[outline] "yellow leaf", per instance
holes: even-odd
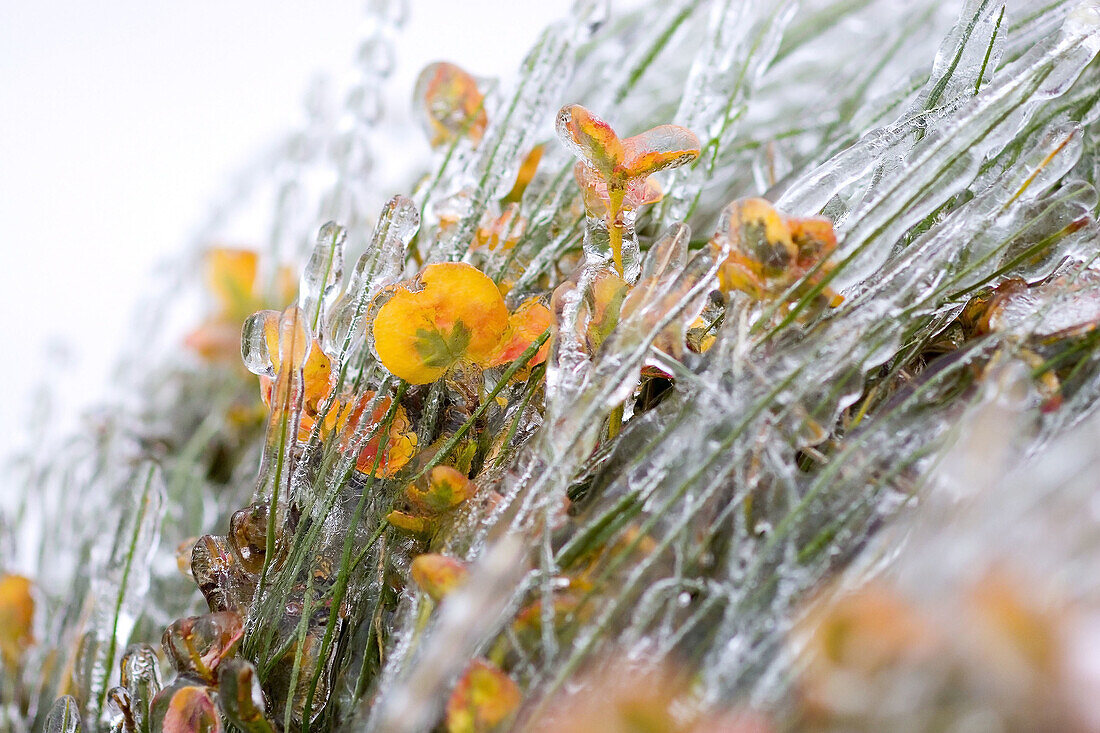
[[[728,236],[731,250],[739,253],[750,262],[758,273],[768,277],[777,277],[796,264],[797,252],[788,226],[768,201],[760,198],[749,198],[735,201],[724,209],[719,227]]]
[[[790,232],[792,240],[798,250],[798,264],[800,268],[807,269],[814,266],[821,260],[831,255],[837,245],[837,241],[833,226],[832,221],[823,217],[811,217],[809,218],[787,218],[786,222]]]
[[[257,306],[256,289],[256,281],[258,269],[258,253],[249,250],[225,248],[212,248],[205,255],[205,273],[207,285],[219,303],[222,315],[231,320],[243,320]]]
[[[505,203],[518,202],[522,199],[523,194],[527,187],[533,179],[536,173],[546,145],[540,144],[535,146],[525,158],[520,167],[513,187],[503,200]]]
[[[323,351],[319,341],[314,340],[303,368],[303,379],[306,400],[322,398],[327,395],[331,388],[332,374],[332,362]]]
[[[379,310],[373,324],[376,351],[384,366],[396,376],[414,384],[424,384],[437,380],[459,363],[469,362],[485,366],[489,362],[507,328],[509,315],[500,292],[492,280],[472,266],[462,263],[438,263],[427,266],[414,282],[397,287],[390,298]]]
[[[593,351],[608,337],[618,323],[622,304],[629,292],[630,286],[617,274],[610,272],[601,272],[592,283],[591,290],[587,293],[585,302],[591,313],[588,325],[588,339],[590,347]]]
[[[394,527],[413,534],[426,534],[430,532],[431,528],[431,521],[422,517],[418,517],[399,511],[391,511],[386,517],[386,521]]]
[[[23,576],[11,574],[0,576],[0,656],[6,667],[15,668],[24,651],[33,643],[32,627],[35,605],[31,592],[32,585],[30,580]]]

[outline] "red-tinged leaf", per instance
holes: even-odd
[[[624,157],[621,167],[629,177],[634,178],[646,176],[664,169],[680,166],[697,158],[700,152],[700,143],[696,135],[686,128],[676,125],[667,124],[655,127],[623,141]]]
[[[535,341],[548,329],[552,328],[554,322],[552,313],[539,299],[533,298],[524,302],[510,317],[507,335],[498,348],[498,352],[490,363],[495,366],[512,363]],[[545,361],[551,346],[551,340],[548,339],[528,363],[527,367],[533,367]]]
[[[429,485],[427,491],[421,491],[413,484],[406,489],[406,496],[416,509],[426,514],[438,514],[454,509],[473,495],[474,489],[472,482],[462,473],[450,466],[435,466],[429,476]]]
[[[663,198],[663,192],[659,184],[651,178],[634,178],[628,183],[623,201],[623,209],[628,210],[634,210],[642,206],[658,202]]]
[[[373,436],[360,446],[356,462],[356,470],[379,477],[391,476],[407,464],[417,450],[417,437],[405,409],[401,404],[397,405],[387,433],[373,428],[384,420],[392,405],[392,398],[387,395],[377,400],[375,392],[368,390],[363,392],[353,406],[342,410],[334,428],[342,431],[341,444],[344,449],[350,449],[357,430],[367,433],[373,430]],[[377,456],[381,448],[382,456]],[[368,407],[372,411],[367,414]]]
[[[222,730],[221,721],[210,692],[207,688],[190,683],[181,678],[155,696],[151,705],[153,725],[153,730],[162,733],[218,733]]]
[[[606,217],[610,215],[611,204],[608,185],[599,172],[582,162],[578,162],[574,168],[574,176],[581,189],[585,206],[591,215],[599,217]],[[635,210],[643,206],[658,202],[663,198],[662,189],[656,181],[647,177],[627,179],[621,206],[623,210]]]
[[[518,686],[510,677],[486,660],[478,659],[469,666],[455,688],[447,704],[447,728],[450,733],[487,733],[505,722],[517,709],[523,697]]]
[[[162,639],[162,646],[178,673],[191,675],[213,685],[217,679],[218,668],[222,660],[232,655],[243,635],[243,621],[235,612],[225,611],[177,620],[166,629]]]
[[[455,559],[439,554],[428,553],[417,556],[411,563],[410,574],[414,582],[429,596],[435,601],[438,602],[465,581],[468,575],[465,564]]]
[[[563,107],[558,113],[557,124],[558,135],[566,146],[577,156],[584,159],[604,177],[609,179],[624,157],[624,146],[610,125],[581,106],[574,104]]]

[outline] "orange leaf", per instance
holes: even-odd
[[[533,179],[536,173],[546,145],[540,144],[534,147],[524,159],[517,174],[516,180],[513,187],[503,200],[508,203],[520,201],[527,187]]]
[[[484,106],[484,97],[478,88],[476,80],[468,73],[456,65],[446,62],[437,62],[429,65],[422,71],[416,85],[416,96],[423,100],[423,108],[430,137],[430,144],[434,147],[449,143],[459,137],[466,137],[476,144],[482,139],[487,125],[487,118]]]
[[[439,554],[429,554],[418,555],[411,563],[410,574],[415,583],[429,596],[435,601],[438,602],[466,580],[468,573],[465,564],[455,559]]]
[[[406,495],[410,502],[423,513],[432,514],[442,513],[455,508],[471,497],[474,492],[473,483],[463,474],[451,466],[435,466],[429,476],[429,487],[427,491],[421,491],[411,484],[407,489]]]
[[[610,125],[580,105],[573,104],[564,106],[558,113],[557,124],[559,135],[567,144],[571,143],[572,153],[584,159],[605,178],[612,177],[617,166],[622,162],[625,153],[623,144]]]
[[[379,460],[377,456],[385,434],[380,429],[361,447],[357,458],[356,467],[359,471],[379,477],[393,475],[410,461],[417,448],[417,438],[403,406],[398,403],[391,423],[383,454]],[[359,424],[366,409],[374,398],[375,392],[367,391],[359,399],[348,418],[348,425],[345,431],[345,440],[349,439],[352,432],[357,430],[367,434],[376,425],[383,421],[392,403],[392,398],[386,396],[377,402],[371,414],[367,425]],[[379,467],[375,469],[376,458]]]
[[[494,366],[512,363],[548,329],[553,326],[553,316],[549,309],[537,298],[532,298],[523,303],[510,317],[507,335],[499,345],[497,353],[489,363]],[[533,367],[543,362],[547,358],[552,341],[548,339],[528,363],[527,367]]]
[[[222,729],[220,717],[215,707],[211,692],[206,688],[181,678],[161,691],[153,698],[151,718],[160,722],[159,730],[165,733],[219,733]]]
[[[622,167],[628,177],[635,178],[646,176],[665,169],[679,166],[696,159],[700,152],[700,143],[696,135],[685,127],[665,123],[622,141],[625,152]]]
[[[527,223],[525,218],[519,215],[519,203],[513,202],[506,206],[498,218],[487,213],[481,224],[476,231],[472,245],[476,247],[486,246],[490,251],[494,250],[499,246],[503,249],[512,249],[525,232]]]

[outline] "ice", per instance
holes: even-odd
[[[158,372],[124,387],[137,410],[95,424],[77,439],[42,446],[42,459],[12,471],[35,495],[13,501],[0,492],[0,526],[26,525],[26,536],[0,546],[42,593],[46,634],[26,657],[29,671],[51,656],[72,661],[71,689],[26,671],[18,681],[30,730],[158,726],[169,703],[249,732],[343,729],[409,731],[446,727],[451,690],[476,659],[490,659],[523,694],[508,727],[538,729],[675,676],[658,696],[689,730],[718,729],[721,716],[752,710],[797,717],[814,645],[805,604],[835,582],[852,589],[874,575],[931,604],[970,582],[961,570],[1027,554],[1035,576],[1076,588],[1081,603],[1094,603],[1095,502],[1087,495],[1100,382],[1097,240],[1097,4],[972,0],[962,3],[819,0],[759,2],[677,0],[624,11],[585,3],[541,36],[512,85],[471,78],[485,113],[484,131],[439,142],[423,161],[400,147],[409,132],[383,108],[406,3],[374,3],[347,79],[316,92],[304,124],[252,169],[269,217],[260,269],[266,298],[241,328],[241,356],[248,371],[183,361],[170,347]],[[459,363],[433,384],[409,385],[392,376],[374,349],[372,323],[381,305],[428,264],[448,261],[472,264],[496,283],[512,317],[503,336],[539,337],[514,360]],[[607,221],[586,206],[569,150],[553,141],[555,111],[574,101],[609,116],[620,132],[658,149],[687,148],[683,124],[701,139],[700,161],[657,173],[614,227],[622,234],[622,272],[615,267]],[[718,274],[755,256],[728,235],[728,212],[763,194],[783,225],[802,221],[820,244],[769,262],[769,292],[749,294]],[[430,594],[410,579],[414,559],[426,553],[469,568],[468,582],[448,595]],[[471,479],[462,501],[424,507],[424,481],[440,466]],[[301,276],[297,303],[271,302],[286,262]],[[162,684],[151,647],[165,630],[176,678]],[[448,134],[461,133],[468,109],[442,106]],[[410,457],[394,470],[379,457],[416,439]],[[545,306],[554,326],[523,319]],[[211,218],[217,231],[237,200]],[[516,181],[522,160],[540,162]]]
[[[467,245],[491,198],[504,194],[511,185],[523,157],[533,145],[541,121],[549,117],[558,105],[561,91],[570,79],[576,49],[585,42],[594,29],[591,16],[599,9],[594,7],[579,7],[577,15],[544,32],[522,64],[520,77],[512,97],[498,108],[488,110],[489,126],[475,156],[470,161],[466,171],[450,174],[476,182],[476,191],[453,231],[443,236],[428,255],[428,261],[457,260]]]
[[[267,310],[258,312],[249,317],[245,322],[242,329],[242,359],[247,369],[254,374],[270,377],[276,376],[268,339],[268,332],[278,329],[279,312]]]
[[[785,27],[795,15],[797,4],[786,0],[770,0],[766,2],[738,2],[716,3],[712,9],[706,36],[700,45],[684,88],[679,107],[673,119],[678,124],[696,131],[703,143],[703,151],[696,165],[675,170],[667,178],[667,193],[658,215],[660,221],[665,224],[684,220],[693,213],[705,183],[714,172],[718,152],[728,146],[738,128],[738,123],[761,75],[776,53]]]
[[[299,288],[299,303],[311,332],[320,332],[323,328],[325,316],[339,294],[339,286],[343,279],[343,264],[346,233],[342,227],[333,222],[328,222],[320,228],[314,249],[303,271]]]
[[[148,644],[137,644],[128,648],[120,663],[120,686],[126,689],[129,700],[129,713],[138,731],[147,729],[150,723],[151,707],[153,699],[162,687],[158,658],[155,651]]]
[[[120,659],[144,605],[144,596],[149,586],[153,556],[158,548],[165,498],[164,478],[156,465],[141,466],[130,478],[131,503],[120,521],[111,546],[102,545],[92,554],[99,571],[93,576],[91,591],[95,610],[96,632],[86,637],[84,652],[87,665],[84,670],[88,694],[94,710],[103,713],[109,684],[116,676]]]
[[[44,729],[49,733],[79,733],[83,728],[80,716],[79,707],[76,700],[70,695],[64,695],[54,702],[46,718]]]

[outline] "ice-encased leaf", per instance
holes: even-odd
[[[698,137],[690,130],[679,125],[663,124],[623,140],[624,152],[623,166],[630,176],[635,177],[652,174],[666,169],[680,166],[693,160],[700,154],[700,143]]]
[[[130,712],[140,732],[149,731],[152,700],[162,687],[158,658],[152,647],[147,644],[136,644],[129,647],[120,662],[120,685],[128,691]]]
[[[580,105],[573,104],[564,106],[557,114],[556,129],[559,139],[573,155],[585,161],[605,178],[611,177],[626,155],[625,147],[609,124]]]

